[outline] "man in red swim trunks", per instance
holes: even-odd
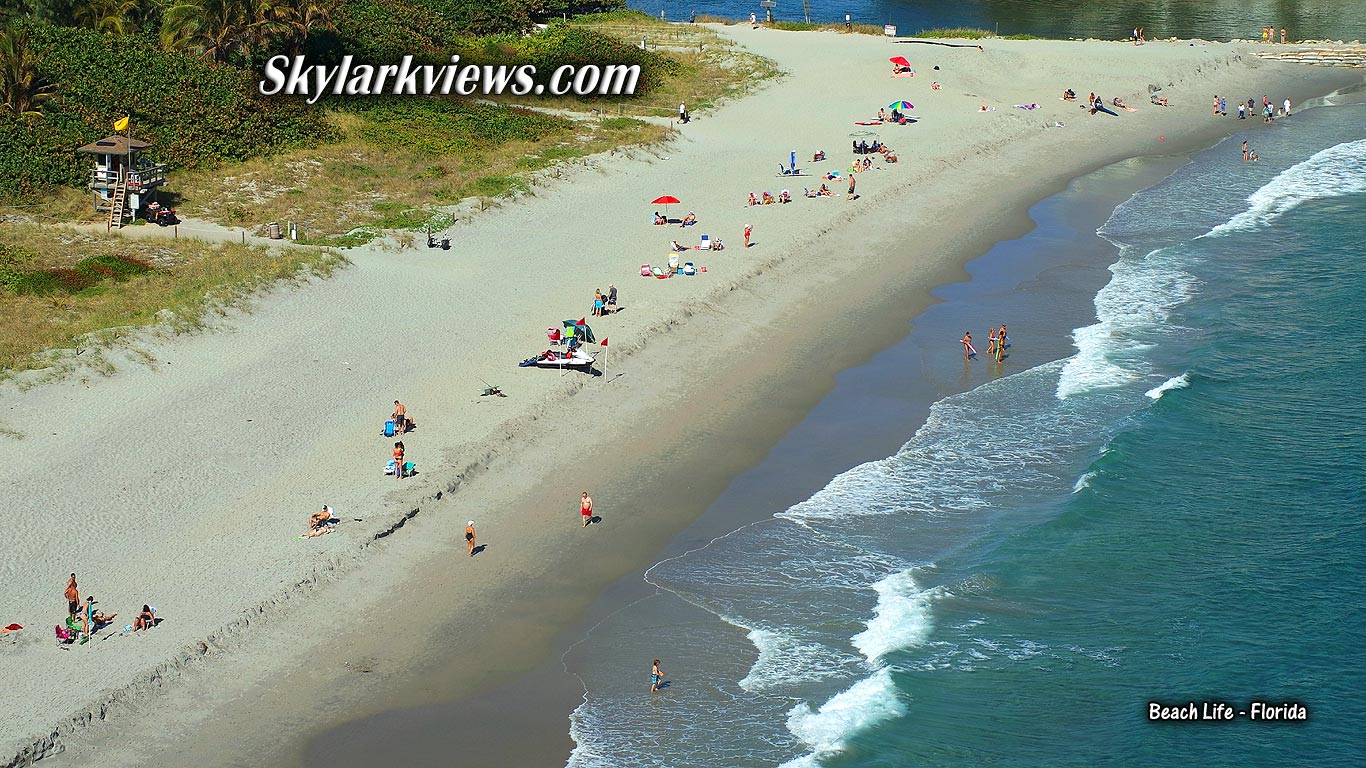
[[[583,491],[581,499],[581,513],[583,520],[583,526],[586,527],[591,523],[593,514],[593,502],[587,491]]]

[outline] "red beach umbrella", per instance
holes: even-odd
[[[905,67],[911,67],[910,63],[905,57],[901,56],[892,57],[888,60],[892,63],[898,66]]]
[[[664,195],[652,201],[652,204],[657,205],[665,205],[666,209],[666,216],[667,214],[667,206],[671,204],[677,204],[681,202],[677,197],[670,195]]]

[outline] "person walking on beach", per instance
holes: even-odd
[[[394,423],[396,433],[402,434],[406,432],[407,421],[406,416],[406,408],[399,400],[394,400],[394,410],[391,417]]]
[[[1290,116],[1291,112],[1291,103],[1290,99],[1286,98],[1283,103],[1283,110],[1285,116]]]
[[[1287,43],[1287,29],[1282,26],[1280,33],[1280,42],[1283,44]]]
[[[680,123],[687,123],[689,120],[687,112],[685,103],[680,103],[679,112],[679,119]]]
[[[664,674],[660,668],[661,660],[655,659],[652,665],[650,693],[657,693],[659,687],[662,683]]]
[[[750,243],[752,231],[752,225],[746,223],[743,233],[744,243],[744,247],[748,248],[750,247]]]
[[[1226,99],[1223,97],[1219,97],[1219,111],[1221,116],[1227,116],[1226,107]]]
[[[1238,105],[1238,119],[1242,120],[1246,118],[1246,107],[1241,101]]]
[[[964,337],[960,340],[964,347],[964,358],[965,362],[970,360],[976,353],[976,351],[972,344],[972,338],[969,331],[965,331]]]
[[[474,551],[476,547],[476,535],[474,525],[474,520],[469,520],[465,532],[465,537],[468,552],[471,557],[474,555]]]
[[[81,604],[79,591],[76,574],[72,572],[65,588],[65,597],[68,603],[68,610],[69,616],[74,617],[81,611]]]
[[[856,178],[851,174],[849,182],[848,190],[847,195],[847,199],[855,199]]]
[[[402,479],[403,475],[405,448],[403,442],[399,441],[394,444],[393,452],[393,457],[395,464],[395,478]]]
[[[593,515],[593,502],[587,491],[583,491],[581,498],[581,514],[583,521],[583,527],[587,527],[591,523]]]
[[[750,21],[753,30],[758,28],[757,16],[752,11]]]

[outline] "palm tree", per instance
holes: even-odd
[[[56,92],[56,85],[43,81],[37,69],[41,56],[32,49],[26,28],[16,24],[0,32],[0,104],[16,116],[39,115],[38,108]]]
[[[294,54],[301,53],[309,35],[315,31],[335,31],[336,28],[330,15],[338,5],[338,0],[287,0],[289,5],[287,41],[287,53]]]
[[[136,32],[138,27],[136,15],[139,5],[137,0],[89,0],[76,9],[75,16],[78,22],[102,32],[115,35],[122,35]]]

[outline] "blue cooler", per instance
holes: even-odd
[[[396,430],[396,426],[394,420],[387,420],[384,424],[384,431],[383,433],[385,437],[394,437]]]

